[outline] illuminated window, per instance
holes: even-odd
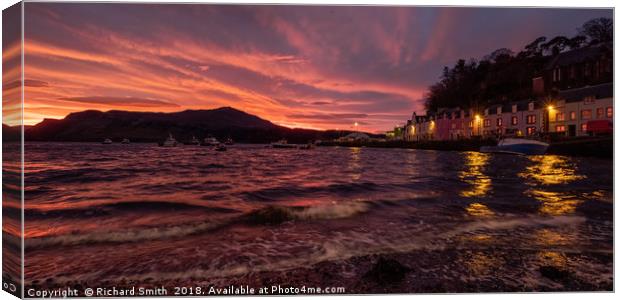
[[[606,114],[607,118],[612,118],[613,116],[613,108],[611,107],[607,107],[606,110]]]
[[[526,130],[527,135],[530,136],[535,134],[536,132],[536,127],[527,127]]]
[[[469,128],[473,128],[473,121],[470,121],[469,124]]]
[[[484,119],[484,127],[489,127],[490,125],[490,119]]]
[[[604,118],[605,114],[604,108],[601,107],[596,109],[596,113],[597,119],[601,119]]]
[[[528,109],[529,111],[533,111],[534,109],[534,103],[532,102],[531,101],[528,105]]]
[[[536,115],[528,115],[526,118],[526,123],[529,124],[535,124],[536,122]]]
[[[517,125],[518,123],[518,118],[515,116],[514,115],[511,119],[511,124],[513,125]]]
[[[576,113],[575,111],[571,111],[569,114],[569,119],[572,120],[576,120]]]
[[[582,110],[581,113],[581,119],[588,120],[586,119],[591,119],[592,115],[592,110]]]
[[[497,122],[497,126],[502,126],[503,122],[502,118],[498,118],[496,122]]]
[[[556,114],[556,121],[565,121],[565,114],[561,112],[560,112]]]
[[[517,111],[517,105],[512,105],[512,113],[516,113]]]
[[[566,129],[565,125],[558,125],[555,128],[557,133],[558,132],[565,132],[566,130]]]
[[[582,132],[586,132],[587,130],[587,123],[582,123],[581,126],[581,130]]]

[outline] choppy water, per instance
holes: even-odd
[[[111,145],[59,143],[34,143],[26,145],[25,203],[26,284],[41,282],[51,278],[58,284],[81,280],[93,283],[113,282],[123,279],[139,282],[153,280],[160,282],[243,275],[250,273],[307,268],[324,261],[341,262],[366,255],[454,249],[461,250],[482,249],[525,250],[535,254],[530,260],[534,267],[547,264],[570,269],[587,280],[609,280],[613,274],[611,262],[597,262],[588,258],[571,259],[568,254],[591,253],[611,256],[613,236],[612,161],[554,156],[527,157],[483,154],[474,152],[446,152],[398,149],[344,148],[320,147],[314,150],[269,149],[259,145],[234,145],[226,153],[195,146],[160,148],[149,144]],[[470,255],[462,258],[463,276],[475,276],[504,263],[496,257]],[[522,285],[542,280],[532,271],[495,274]]]

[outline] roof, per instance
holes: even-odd
[[[604,55],[610,51],[608,44],[598,44],[600,45],[595,45],[581,48],[560,53],[554,57],[545,65],[544,69],[549,70],[560,66],[564,66],[581,63],[588,60]]]
[[[572,89],[559,91],[559,97],[563,99],[567,102],[574,102],[583,101],[585,97],[593,96],[597,99],[613,97],[613,83],[605,83],[598,85]]]

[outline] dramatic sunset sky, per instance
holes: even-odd
[[[89,109],[173,112],[188,109],[208,109],[229,106],[254,114],[278,124],[291,127],[350,129],[356,121],[361,131],[384,131],[404,122],[414,110],[423,111],[422,99],[427,87],[438,79],[443,66],[452,64],[459,58],[481,57],[503,46],[518,51],[522,46],[540,36],[573,35],[581,24],[594,17],[611,17],[611,10],[439,8],[388,7],[262,6],[25,3],[25,124],[34,124],[45,118],[62,118],[71,112]]]

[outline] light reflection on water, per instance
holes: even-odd
[[[519,177],[526,179],[526,184],[533,187],[525,191],[525,194],[541,202],[539,209],[539,213],[545,215],[562,215],[574,213],[579,204],[583,202],[580,198],[580,196],[570,192],[553,190],[553,186],[561,185],[565,185],[575,181],[585,179],[585,175],[578,174],[575,164],[569,158],[555,155],[547,155],[543,156],[532,156],[528,157],[531,164],[525,168],[523,172],[519,173]]]
[[[485,175],[484,172],[485,168],[488,164],[490,155],[485,153],[475,152],[465,152],[465,169],[459,173],[459,178],[472,186],[468,189],[464,190],[460,192],[460,195],[464,197],[481,197],[486,195],[491,189],[492,182],[489,176]]]
[[[74,279],[94,270],[105,270],[92,275],[97,280],[109,279],[121,272],[131,278],[139,278],[148,272],[183,273],[190,265],[207,275],[211,269],[226,272],[241,269],[250,271],[276,269],[285,260],[296,266],[307,267],[324,260],[337,261],[358,253],[368,254],[425,249],[429,245],[449,250],[452,241],[461,244],[467,250],[448,257],[458,257],[462,274],[495,275],[512,268],[507,257],[493,255],[496,249],[506,248],[530,251],[532,261],[541,259],[561,263],[564,247],[576,251],[587,248],[593,235],[605,249],[611,248],[607,227],[596,229],[586,226],[570,228],[579,238],[568,237],[561,227],[583,222],[584,217],[591,224],[600,221],[575,209],[581,203],[602,197],[611,191],[598,177],[581,175],[571,158],[551,157],[552,163],[538,157],[498,156],[474,152],[449,152],[391,149],[319,147],[313,151],[279,150],[249,145],[235,145],[223,153],[213,153],[202,147],[165,149],[136,144],[125,148],[96,145],[79,146],[59,143],[29,145],[29,159],[34,168],[27,171],[27,215],[26,240],[30,279],[42,280],[62,274]],[[65,261],[54,269],[39,268],[51,258]],[[597,167],[597,161],[581,161],[580,170]],[[540,202],[540,216],[530,208]],[[555,218],[564,214],[581,214],[574,216]],[[601,170],[611,172],[611,167],[604,165]],[[564,175],[556,176],[558,166]]]

